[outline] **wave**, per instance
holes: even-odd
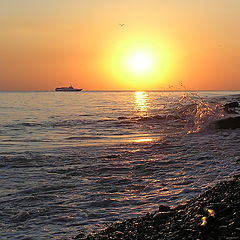
[[[160,124],[160,126],[162,129],[170,127],[174,131],[182,130],[188,133],[195,133],[207,129],[212,128],[215,122],[226,117],[227,113],[224,109],[224,104],[216,102],[212,102],[206,101],[195,95],[185,94],[178,101],[169,103],[162,109],[158,109],[161,114],[157,114],[145,116],[136,116],[128,118],[126,117],[118,117],[119,124],[136,124],[155,125],[155,126]]]
[[[30,122],[21,122],[23,123],[10,124],[4,125],[4,127],[9,128],[24,127],[31,127],[42,126],[42,123]],[[20,130],[18,129],[17,129],[15,130]]]
[[[104,137],[89,136],[82,136],[78,137],[67,137],[66,140],[77,140],[75,141],[80,140],[94,140],[103,139]]]

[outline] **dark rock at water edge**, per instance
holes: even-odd
[[[167,212],[171,210],[171,208],[169,206],[165,205],[159,205],[159,210],[158,208],[159,212]]]
[[[236,108],[239,108],[240,106],[238,102],[230,102],[232,103],[228,103],[224,105],[224,108],[225,112],[232,114],[236,114],[237,112],[236,113]]]
[[[217,129],[233,129],[240,128],[240,117],[238,116],[231,117],[233,116],[230,117],[216,121],[215,125]],[[239,114],[239,110],[240,106],[239,102],[232,102],[225,104],[223,107],[226,113],[231,114],[235,114],[233,115]]]
[[[80,234],[73,239],[98,240],[107,240],[111,239],[120,240],[140,240],[175,239],[175,240],[182,239],[210,239],[208,240],[216,239],[220,240],[227,239],[229,240],[240,239],[240,176],[236,176],[233,180],[217,184],[215,187],[209,189],[197,197],[183,204],[171,209],[167,207],[165,208],[160,206],[160,212],[153,213],[149,213],[143,217],[133,218],[120,223],[115,223],[96,234],[85,236]]]
[[[229,117],[229,118],[218,120],[216,123],[216,127],[219,129],[233,129],[240,128],[240,117]]]

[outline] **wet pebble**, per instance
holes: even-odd
[[[159,205],[159,212],[167,212],[171,210],[171,208],[169,206],[165,205]]]
[[[94,235],[90,235],[84,238],[86,240],[102,240],[106,239],[125,240],[132,239],[136,240],[141,239],[177,239],[197,239],[201,240],[210,239],[220,239],[235,240],[239,239],[240,227],[240,215],[239,211],[240,207],[240,176],[235,176],[234,180],[217,184],[215,187],[209,189],[197,197],[183,204],[173,208],[163,205],[159,205],[159,211],[153,214],[149,213],[142,217],[129,219],[121,223],[116,223],[102,231]],[[83,238],[75,238],[79,240]]]
[[[158,213],[154,214],[153,219],[162,220],[167,218],[171,216],[172,214],[172,212],[156,212]]]

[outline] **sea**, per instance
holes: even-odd
[[[183,91],[127,92],[84,91],[80,92],[56,92],[50,91],[36,92],[0,92],[0,239],[36,240],[47,239],[70,239],[79,234],[93,233],[115,222],[157,211],[160,204],[175,206],[200,194],[207,188],[221,181],[229,179],[239,172],[240,148],[240,129],[216,129],[216,121],[230,116],[234,116],[238,113],[229,114],[224,111],[224,104],[236,101],[240,102],[240,91],[225,91],[187,92]]]

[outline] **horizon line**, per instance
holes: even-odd
[[[187,89],[181,90],[84,90],[84,89],[80,92],[210,92],[210,91],[214,92],[219,91],[223,92],[230,91],[240,91],[240,88],[239,90],[227,89],[229,90],[223,89],[219,90],[215,89],[207,90],[196,90],[192,89],[188,90]],[[0,90],[0,92],[55,92],[55,90]]]

